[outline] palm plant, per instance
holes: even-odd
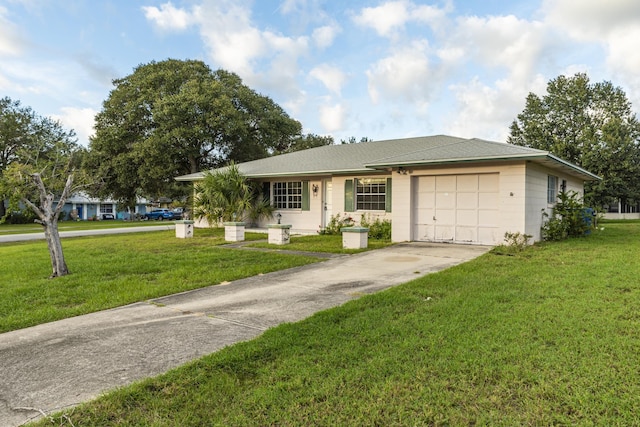
[[[263,217],[268,217],[272,216],[273,209],[267,200],[262,197],[257,190],[238,169],[237,165],[232,164],[224,168],[205,173],[202,181],[196,184],[194,203],[194,217],[199,218],[205,218],[211,226],[222,222],[241,221],[249,219],[253,222]]]

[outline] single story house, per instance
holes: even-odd
[[[351,215],[357,222],[362,214],[392,220],[392,241],[428,241],[494,245],[503,243],[505,232],[518,232],[532,235],[534,240],[540,240],[543,210],[550,211],[560,191],[575,191],[582,195],[584,182],[599,179],[596,175],[544,151],[496,142],[439,135],[435,136],[324,146],[238,164],[239,170],[247,177],[262,183],[283,224],[292,224],[292,230],[316,231],[328,224],[333,214]],[[203,179],[203,172],[177,177],[177,181],[197,181]],[[263,227],[275,221],[271,219],[258,225]]]
[[[95,219],[101,220],[104,219],[130,219],[131,213],[123,211],[118,211],[118,204],[114,200],[93,198],[84,193],[80,192],[72,195],[67,199],[63,209],[65,220],[76,219],[84,220]],[[146,213],[149,202],[144,199],[138,199],[136,205],[134,214],[142,215]]]

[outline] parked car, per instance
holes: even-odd
[[[183,208],[176,208],[172,210],[173,215],[174,215],[173,219],[176,220],[178,220],[183,219],[183,215],[184,211]]]
[[[102,219],[105,220],[114,220],[115,218],[114,214],[108,213],[104,214],[102,214]]]
[[[148,220],[170,220],[175,219],[174,213],[168,209],[156,209],[143,215],[143,219]]]

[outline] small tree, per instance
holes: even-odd
[[[587,218],[587,210],[575,191],[563,192],[558,193],[558,201],[554,207],[550,215],[543,210],[543,216],[546,220],[542,227],[542,239],[555,241],[565,239],[569,237],[578,237],[585,236],[593,226],[593,218]]]
[[[230,166],[210,172],[205,172],[203,181],[195,184],[194,217],[206,219],[212,225],[222,222],[251,220],[256,221],[263,217],[271,217],[274,209],[268,202],[238,169],[237,165],[231,164]]]

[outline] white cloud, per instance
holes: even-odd
[[[51,116],[52,119],[57,120],[67,129],[71,129],[75,130],[79,143],[88,147],[89,137],[94,134],[94,121],[97,111],[90,108],[63,107],[61,110],[61,114]]]
[[[416,41],[390,56],[378,61],[367,71],[369,94],[372,101],[377,104],[385,100],[423,102],[428,99],[438,84],[437,74],[431,69],[427,53],[428,43],[424,41]]]
[[[158,8],[154,6],[143,6],[142,9],[144,12],[146,19],[153,22],[157,27],[163,30],[175,30],[180,31],[185,29],[192,23],[192,17],[190,13],[182,9],[175,8],[171,2],[163,4]]]
[[[528,84],[523,85],[510,79],[497,80],[492,86],[482,83],[477,77],[466,83],[451,85],[449,89],[454,94],[456,105],[451,116],[446,121],[446,133],[462,137],[480,137],[506,143],[510,124],[523,109],[529,92],[542,93],[546,87],[546,79],[540,75],[536,75]]]
[[[316,45],[317,46],[322,49],[326,48],[332,45],[334,40],[337,35],[342,30],[337,26],[331,25],[327,25],[315,29],[312,34],[312,38]]]
[[[343,129],[347,113],[346,108],[341,104],[337,104],[332,106],[324,106],[320,107],[320,122],[323,127],[325,132],[330,133],[337,132]]]
[[[635,26],[640,23],[640,3],[636,0],[609,0],[605,1],[599,0],[581,0],[578,6],[574,0],[545,0],[542,6],[542,11],[546,16],[546,20],[557,27],[562,28],[574,37],[583,40],[597,40],[622,27]]]
[[[6,17],[8,14],[8,10],[4,7],[0,6],[0,56],[9,55],[14,56],[20,54],[24,46],[24,42],[17,27]]]
[[[326,64],[322,64],[310,70],[310,75],[323,83],[327,89],[336,94],[340,95],[341,90],[346,80],[346,76],[339,68]]]
[[[436,26],[443,19],[449,6],[447,6],[443,9],[427,5],[416,5],[412,2],[404,0],[387,2],[377,7],[367,7],[362,9],[359,15],[353,17],[354,22],[360,26],[372,28],[381,36],[388,37],[393,36],[409,22],[418,22]]]

